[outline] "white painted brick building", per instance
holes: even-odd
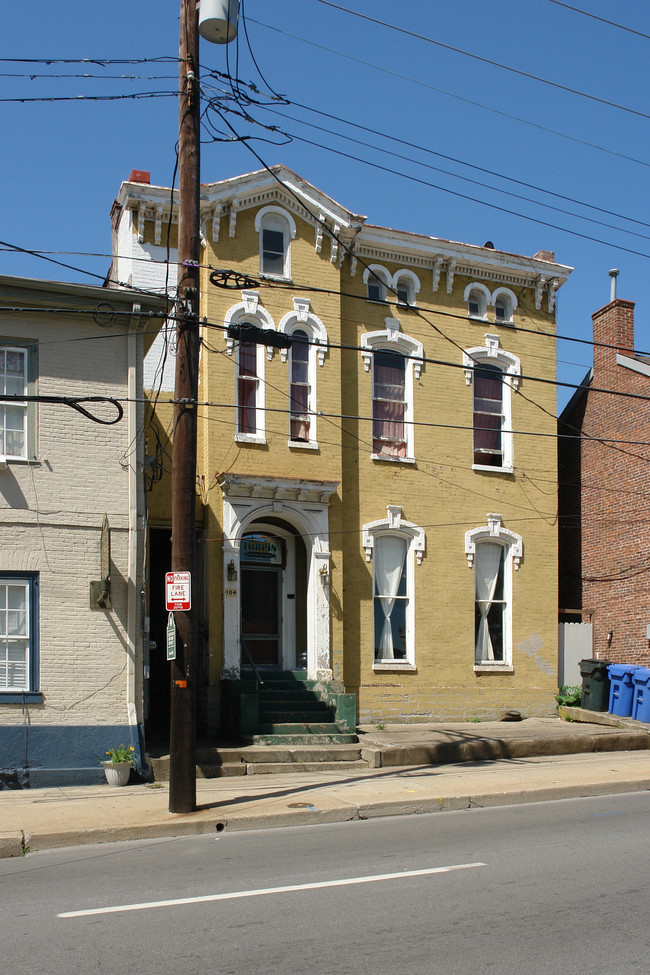
[[[143,696],[142,680],[145,621],[142,615],[144,499],[142,477],[144,454],[142,384],[143,359],[164,319],[165,301],[135,292],[0,276],[0,417],[0,517],[2,540],[0,551],[0,785],[27,786],[99,781],[103,774],[99,762],[109,746],[130,742],[140,755]],[[124,412],[119,422],[100,424],[64,403],[44,399],[98,397],[112,398]],[[91,604],[90,583],[102,579],[102,537],[110,539],[110,608]],[[86,402],[79,405],[100,420],[109,421],[118,418],[116,403]],[[26,402],[6,400],[7,396],[37,397]],[[110,530],[101,536],[105,516]]]

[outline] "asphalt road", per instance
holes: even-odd
[[[650,899],[648,886],[650,793],[634,794],[317,826],[104,845],[30,854],[24,858],[0,861],[0,930],[3,975],[68,975],[73,972],[107,975],[235,975],[464,975],[468,973],[571,975],[644,975],[650,967]]]

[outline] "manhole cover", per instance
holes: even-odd
[[[288,808],[314,808],[312,804],[305,802],[294,802],[288,804]]]

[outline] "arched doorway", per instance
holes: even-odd
[[[241,667],[246,668],[252,666],[288,670],[307,667],[307,562],[306,547],[298,531],[283,519],[267,517],[251,522],[241,537],[240,550],[241,594],[240,599]]]

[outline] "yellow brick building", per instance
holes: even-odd
[[[531,257],[374,226],[282,166],[202,186],[201,351],[197,510],[199,514],[203,651],[202,715],[208,730],[219,727],[223,688],[246,673],[251,657],[258,667],[306,671],[309,677],[356,695],[358,722],[451,720],[498,717],[509,708],[540,715],[552,709],[557,683],[557,577],[555,367],[555,294],[571,272],[545,250]],[[168,224],[172,258],[175,229],[168,188],[124,182],[113,212],[117,275],[137,286],[161,285]],[[150,495],[150,525],[168,526],[170,478],[164,471]],[[289,349],[251,340],[250,325],[294,338]],[[224,286],[214,268],[238,273]],[[170,428],[159,405],[159,431]]]

